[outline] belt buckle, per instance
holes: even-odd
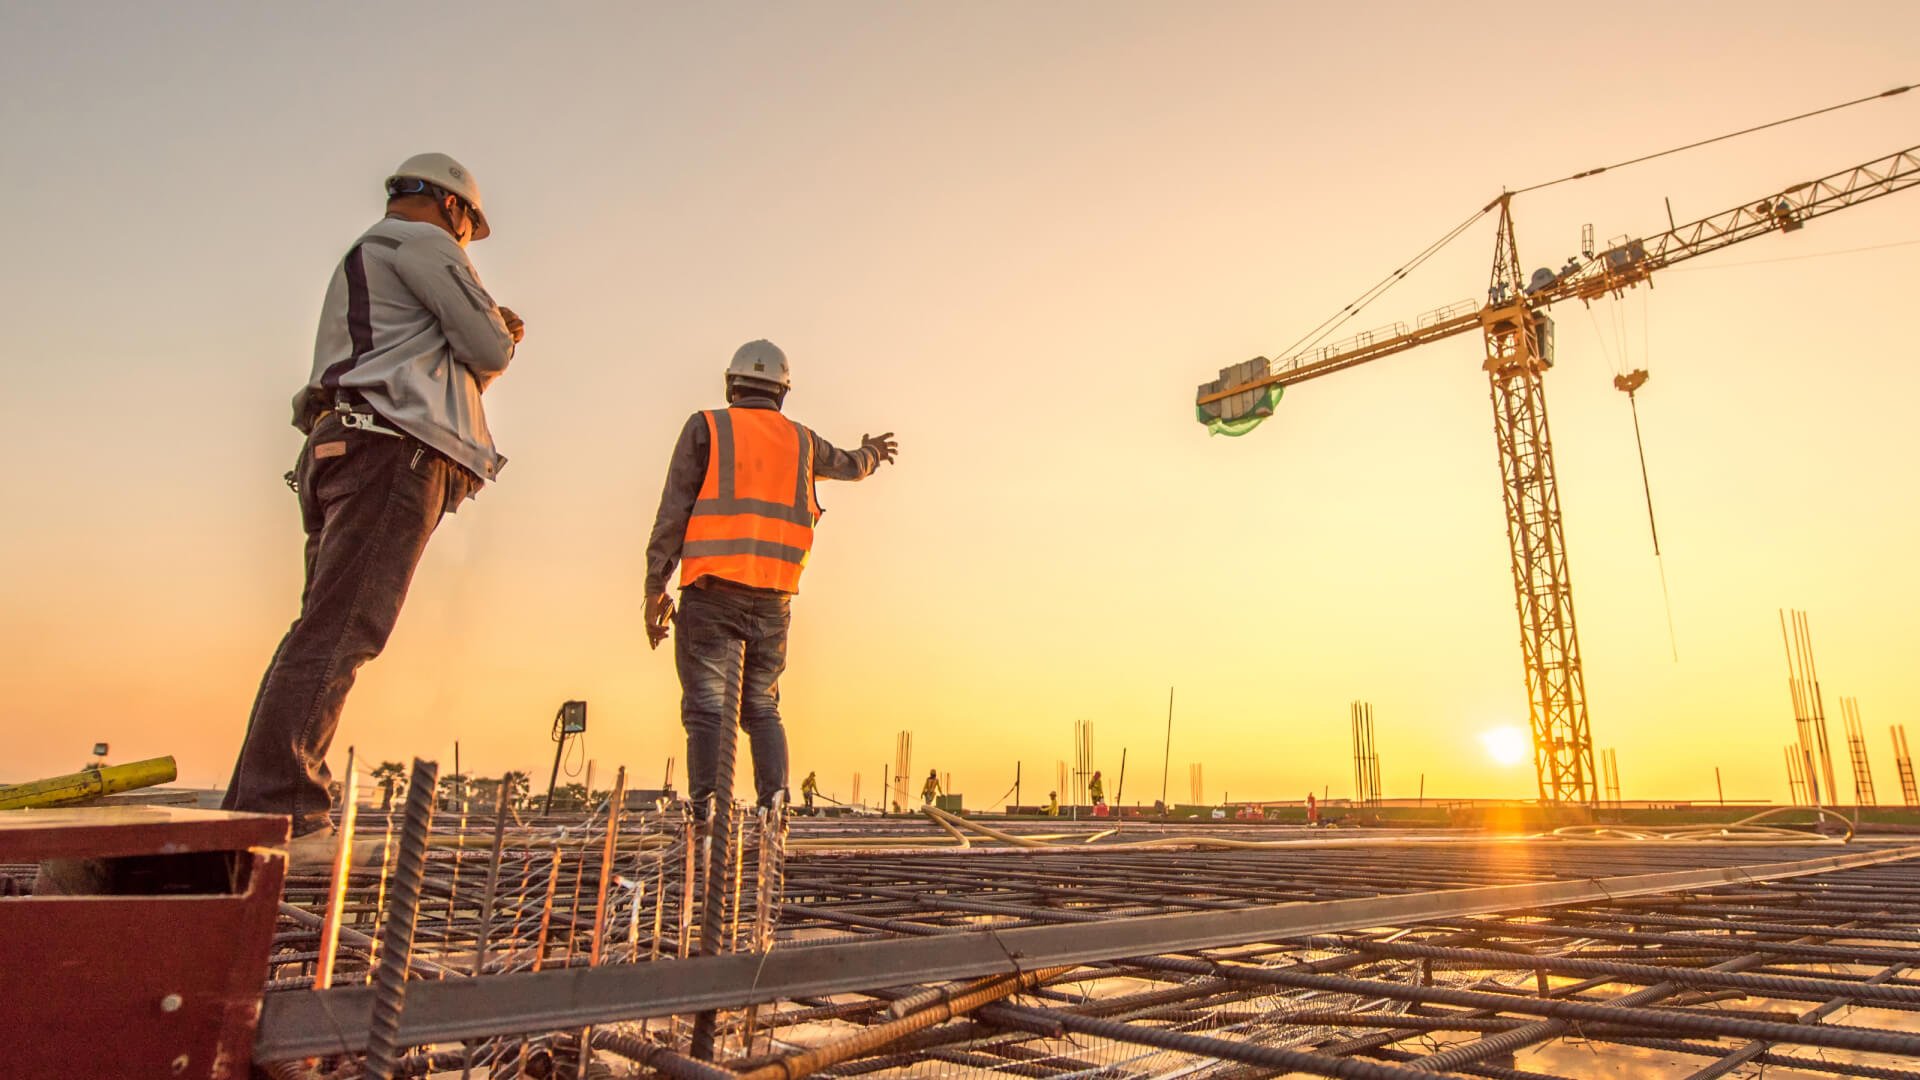
[[[394,437],[403,437],[403,433],[384,426],[379,422],[380,418],[374,414],[335,410],[344,426],[362,431]]]

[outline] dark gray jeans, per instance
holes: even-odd
[[[294,836],[329,827],[330,799],[326,756],[358,668],[382,651],[395,625],[415,568],[443,514],[456,508],[479,481],[415,439],[347,428],[333,413],[318,420],[294,470],[305,535],[305,578],[299,614],[276,649],[257,693],[244,742],[222,806],[226,809],[291,815]]]
[[[758,805],[769,806],[787,784],[787,742],[780,715],[778,682],[786,666],[790,615],[788,599],[780,594],[691,587],[682,590],[676,625],[676,665],[682,688],[682,718],[688,741],[687,761],[689,793],[698,814],[704,812],[706,798],[717,791],[722,800],[730,799],[735,757],[735,721],[749,735]]]

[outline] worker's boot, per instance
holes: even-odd
[[[312,831],[293,838],[287,844],[287,875],[327,873],[331,871],[339,841],[339,833],[331,827]],[[349,858],[349,868],[367,868],[381,865],[385,850],[385,843],[382,837],[355,836]]]

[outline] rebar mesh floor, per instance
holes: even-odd
[[[1920,882],[1920,861],[1896,861],[1795,878],[1380,926],[1296,938],[1083,962],[994,978],[881,985],[721,1012],[712,1066],[689,1058],[687,1016],[600,1023],[587,1036],[590,1062],[580,1061],[581,1030],[521,1032],[415,1049],[397,1071],[505,1076],[643,1075],[836,1075],[1090,1077],[1417,1076],[1555,1077],[1920,1076]],[[1130,824],[1116,836],[1094,826],[1030,822],[1009,831],[1043,847],[961,841],[925,821],[796,821],[784,846],[744,814],[726,859],[723,950],[750,952],[967,934],[991,951],[1003,931],[1056,924],[1124,925],[1144,917],[1785,862],[1862,849],[1863,845],[1526,842],[1400,836],[1362,847],[1140,848],[1138,842],[1197,830]],[[594,965],[656,965],[668,981],[700,938],[689,851],[697,834],[676,811],[626,815],[611,846],[602,820],[505,825],[496,858],[493,820],[437,823],[410,961],[411,979],[459,979]],[[324,876],[292,879],[271,977],[275,992],[299,993],[312,985]],[[335,986],[365,982],[387,895],[377,867],[352,877]],[[1208,840],[1320,839],[1307,829],[1206,828]],[[319,1061],[318,1075],[357,1075],[358,1061],[350,1055]]]

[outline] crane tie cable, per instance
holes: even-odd
[[[1517,189],[1514,194],[1529,192],[1597,175],[1611,170],[1618,169],[1817,116],[1905,93],[1920,84],[1906,84],[1874,94],[1671,148],[1614,163],[1585,170],[1557,179]]]
[[[1412,259],[1360,294],[1357,298],[1274,356],[1276,360],[1285,359],[1317,344],[1366,308],[1397,283],[1464,232],[1481,217],[1492,211],[1506,195],[1525,193],[1588,177],[1870,102],[1903,94],[1920,84],[1905,84],[1877,93],[1610,164],[1587,169],[1564,177],[1520,188],[1495,199],[1442,236]]]
[[[1429,245],[1413,258],[1367,289],[1337,313],[1309,331],[1285,349],[1275,354],[1277,360],[1292,356],[1320,342],[1346,322],[1358,314],[1406,276],[1463,233],[1500,203],[1497,199],[1471,215]]]

